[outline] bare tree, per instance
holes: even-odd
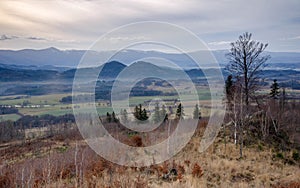
[[[237,41],[231,43],[231,47],[230,52],[226,55],[229,61],[229,65],[225,68],[229,71],[231,75],[227,77],[225,90],[227,103],[229,104],[229,108],[231,119],[231,121],[234,125],[234,138],[235,144],[239,144],[240,154],[240,158],[244,157],[243,156],[243,150],[244,134],[248,134],[244,130],[249,126],[250,110],[250,99],[258,88],[258,83],[259,75],[266,64],[266,61],[271,57],[268,55],[264,55],[262,54],[268,45],[269,44],[264,44],[251,39],[252,34],[247,32],[241,35],[240,35]]]
[[[262,55],[262,53],[266,48],[269,44],[264,44],[251,39],[252,34],[247,32],[241,35],[240,35],[237,41],[231,43],[231,47],[230,52],[226,55],[229,61],[227,69],[233,76],[242,80],[243,94],[245,95],[244,100],[245,104],[248,108],[250,95],[255,91],[257,84],[258,74],[265,65],[265,62],[271,57],[268,55]]]

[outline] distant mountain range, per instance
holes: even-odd
[[[101,80],[112,80],[116,79],[118,75],[122,72],[122,74],[122,78],[128,79],[132,79],[143,78],[148,75],[150,77],[162,77],[172,79],[183,79],[177,75],[182,74],[182,70],[165,67],[158,66],[147,62],[136,62],[128,66],[117,61],[112,61],[97,67],[78,68],[80,69],[73,68],[63,71],[36,69],[35,65],[33,70],[28,67],[21,66],[0,64],[0,82],[41,82],[39,81],[48,82],[56,82],[60,81],[69,82],[73,81],[76,72],[77,70],[77,74],[81,74],[83,78],[91,79],[97,78]],[[194,78],[199,77],[203,77],[204,75],[202,71],[198,69],[193,69],[191,70],[185,70],[186,74]],[[123,73],[122,70],[127,69]],[[93,80],[87,80],[88,82]],[[100,73],[98,77],[99,71]]]
[[[98,79],[103,80],[113,80],[117,78],[117,76],[122,76],[123,79],[138,79],[148,77],[161,77],[175,80],[180,79],[184,79],[181,74],[183,73],[192,79],[202,79],[206,76],[203,71],[204,69],[194,68],[196,69],[186,69],[182,70],[169,67],[158,66],[151,63],[142,61],[136,62],[128,66],[124,64],[117,61],[112,61],[97,67],[75,68],[69,68],[68,70],[60,71],[57,70],[39,69],[35,66],[23,66],[0,64],[0,82],[41,82],[39,81],[48,82],[57,82],[59,81],[68,83],[73,81],[76,72],[81,74],[83,78],[92,79],[86,81],[91,81],[98,77]],[[273,70],[267,69],[263,71],[263,77],[269,79],[287,80],[291,78],[295,79],[300,77],[300,71],[287,69],[275,69]],[[218,73],[216,68],[209,68],[204,71],[210,74],[210,76]],[[222,68],[222,72],[224,77],[229,74]],[[31,70],[30,67],[34,67]]]
[[[79,63],[82,57],[87,52],[84,50],[60,50],[53,47],[39,50],[27,49],[15,51],[11,50],[0,50],[0,64],[3,64],[13,66],[22,66],[23,69],[30,69],[37,70],[41,69],[46,70],[50,70],[63,71],[69,68],[76,67]],[[113,57],[108,61],[119,61],[126,65],[130,64],[137,61],[145,61],[144,59],[156,57],[157,58],[161,58],[173,62],[182,68],[188,69],[195,68],[197,65],[187,56],[194,53],[192,52],[188,54],[172,53],[167,53],[155,51],[124,50],[117,53],[110,51],[105,51],[99,52],[93,51],[89,51],[89,60],[91,64],[100,63],[100,65],[105,63],[106,61],[105,57]],[[300,69],[300,53],[296,52],[265,52],[273,57],[269,61],[269,68]],[[225,55],[228,52],[225,50],[212,51],[212,52],[218,62],[221,66],[225,66],[227,62]],[[203,59],[200,63],[209,67],[206,52],[200,51],[203,55]]]
[[[29,67],[19,66],[13,65],[15,66],[0,64],[0,81],[5,82],[25,82],[52,81],[50,82],[57,81],[72,81],[77,70],[82,74],[87,75],[87,77],[91,77],[95,78],[100,70],[101,68],[101,72],[98,79],[115,79],[118,74],[127,66],[123,64],[115,61],[113,61],[98,67],[94,67],[77,69],[74,68],[63,71],[43,69],[38,69],[33,65],[34,69],[29,69]]]
[[[92,83],[97,77],[102,81],[98,88],[101,91],[108,91],[104,94],[106,95],[113,82],[118,76],[122,75],[122,79],[119,79],[119,81],[142,79],[146,77],[150,79],[157,78],[162,78],[162,80],[168,80],[166,78],[174,80],[180,80],[184,79],[184,75],[186,75],[196,83],[204,85],[208,83],[202,69],[187,69],[183,71],[169,67],[161,67],[148,62],[141,61],[133,63],[128,66],[117,61],[112,61],[97,67],[90,67],[77,69],[73,68],[69,68],[68,70],[47,70],[39,69],[35,66],[14,65],[0,64],[0,80],[1,84],[0,91],[0,95],[18,95],[22,94],[29,95],[39,95],[51,93],[70,93],[72,90],[72,85],[75,74],[79,72],[82,76],[84,83]],[[261,84],[267,84],[276,78],[280,84],[285,84],[284,87],[289,87],[297,89],[300,88],[299,77],[300,79],[300,71],[283,69],[277,70],[267,70],[263,71],[263,77],[267,81]],[[218,74],[217,69],[213,68],[205,69],[205,71],[210,73],[210,75],[214,75]],[[224,77],[228,74],[222,69]],[[101,69],[100,75],[98,74]]]
[[[77,70],[82,75],[84,83],[92,83],[97,78],[101,80],[100,85],[97,86],[98,95],[108,96],[113,82],[118,76],[122,76],[121,81],[149,77],[149,79],[161,77],[176,80],[190,77],[196,83],[202,85],[207,83],[206,78],[203,72],[189,57],[193,53],[187,54],[163,53],[164,52],[150,51],[124,50],[116,54],[112,51],[102,52],[88,51],[89,55],[88,60],[92,65],[99,61],[99,66],[76,68],[86,51],[82,50],[61,50],[54,48],[46,48],[48,49],[36,50],[29,49],[16,51],[8,50],[0,50],[0,95],[39,95],[53,93],[68,93],[72,92],[72,83]],[[265,52],[271,55],[271,60],[269,60],[267,69],[263,71],[263,77],[266,81],[261,84],[269,84],[273,79],[277,79],[281,86],[300,89],[300,85],[299,81],[300,75],[300,53],[270,52]],[[205,71],[211,73],[211,75],[217,75],[217,69],[207,64],[208,60],[206,51],[199,51],[203,58],[200,63],[206,67]],[[227,51],[214,51],[212,52],[221,67],[225,66],[227,61],[225,55]],[[154,57],[167,60],[176,64],[180,69],[173,65],[169,65],[151,58]],[[106,62],[105,57],[112,56],[111,61]],[[228,74],[222,69],[224,77]],[[101,73],[98,74],[101,69]]]

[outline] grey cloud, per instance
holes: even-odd
[[[28,37],[25,39],[34,40],[42,40],[47,41],[47,39],[46,38],[36,37]]]
[[[17,36],[9,36],[4,34],[2,35],[1,35],[0,39],[1,41],[10,40],[18,38]]]
[[[12,35],[8,35],[4,34],[0,36],[0,40],[2,41],[6,40],[19,39],[34,40],[42,40],[47,41],[48,39],[40,37],[33,37],[35,36],[27,37],[18,36]]]
[[[279,39],[284,41],[287,40],[299,40],[300,38],[300,36],[294,36],[296,37],[283,38]]]
[[[215,42],[210,42],[207,44],[216,46],[221,45],[226,45],[231,43],[233,41],[213,41]]]

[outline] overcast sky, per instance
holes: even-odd
[[[238,0],[125,0],[74,1],[68,0],[58,0],[60,1],[48,0],[39,1],[22,0],[18,1],[10,0],[1,0],[0,5],[0,49],[17,49],[32,48],[37,49],[51,47],[55,47],[61,49],[86,49],[99,37],[105,33],[117,27],[127,24],[139,21],[161,21],[179,25],[191,31],[204,41],[212,49],[229,49],[229,42],[236,40],[239,35],[246,31],[253,33],[253,38],[260,41],[269,43],[268,51],[295,51],[300,52],[300,0],[254,0],[250,1]]]

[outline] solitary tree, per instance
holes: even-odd
[[[146,109],[144,108],[142,111],[141,116],[141,120],[144,121],[148,120],[149,117],[148,117]]]
[[[156,123],[160,122],[161,116],[160,117],[161,113],[160,115],[160,109],[158,101],[155,105],[153,119],[154,123]]]
[[[183,119],[184,112],[182,111],[184,111],[181,103],[180,103],[177,108],[176,113],[176,118],[179,119]]]
[[[193,119],[200,119],[201,117],[201,115],[198,104],[196,104],[193,112]]]
[[[271,98],[276,99],[279,95],[280,94],[279,87],[279,83],[278,85],[276,78],[275,80],[274,78],[273,83],[270,88],[271,88],[270,95]]]
[[[134,113],[134,117],[139,120],[141,120],[141,116],[142,110],[141,103],[139,106],[135,106]]]
[[[244,102],[248,107],[249,103],[249,99],[251,95],[256,89],[258,77],[257,76],[265,65],[265,62],[271,57],[268,55],[262,55],[262,53],[266,48],[269,44],[264,44],[251,39],[252,34],[247,32],[241,35],[240,35],[237,41],[231,43],[231,47],[230,52],[226,55],[229,61],[229,65],[227,66],[227,70],[234,76],[241,79],[242,81],[241,85],[243,89],[244,98]]]
[[[119,122],[119,120],[116,116],[115,112],[113,110],[112,115],[111,119],[112,117],[112,122],[116,122],[115,123]]]
[[[242,159],[243,153],[243,142],[244,137],[243,134],[248,134],[243,130],[248,127],[249,113],[249,101],[251,97],[255,92],[258,88],[258,83],[259,75],[266,64],[266,61],[271,57],[268,55],[264,55],[262,54],[268,45],[251,39],[252,34],[247,32],[241,35],[240,35],[237,41],[231,43],[231,47],[230,52],[226,55],[229,61],[229,65],[225,68],[231,73],[232,77],[227,79],[227,86],[230,86],[230,80],[234,78],[234,92],[232,97],[233,103],[231,110],[233,115],[232,119],[234,123],[235,131],[235,143],[237,134],[238,132],[238,140],[240,147],[240,156]],[[229,92],[230,90],[225,91]]]
[[[120,112],[121,117],[121,121],[124,123],[127,123],[128,121],[128,114],[126,109],[122,110],[122,108]]]
[[[108,123],[111,123],[112,122],[112,118],[110,113],[108,111],[107,113],[106,117],[107,115],[106,119]]]

